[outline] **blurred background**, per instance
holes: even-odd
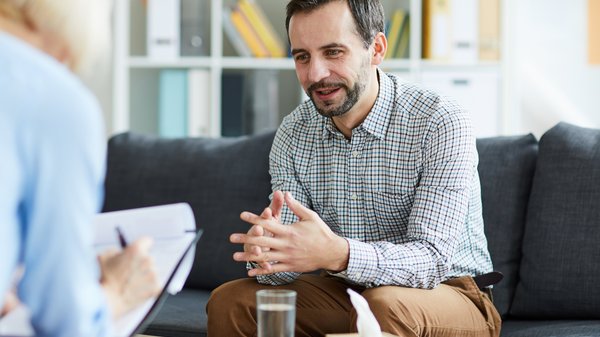
[[[106,119],[107,136],[129,130],[168,137],[235,136],[256,133],[277,127],[282,118],[306,98],[296,80],[293,62],[288,56],[289,49],[284,24],[286,2],[267,0],[124,0],[115,2],[113,17],[113,45],[92,73],[84,77],[101,102]],[[586,127],[600,128],[600,0],[395,0],[382,0],[387,18],[388,55],[381,69],[453,97],[467,109],[472,116],[478,137],[532,133],[538,137],[560,120]]]

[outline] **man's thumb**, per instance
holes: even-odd
[[[308,218],[309,218],[314,214],[313,211],[307,208],[299,202],[293,198],[292,194],[290,192],[286,192],[284,197],[287,205],[290,210],[301,220]]]

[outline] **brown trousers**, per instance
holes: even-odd
[[[214,290],[206,308],[208,316],[208,337],[256,336],[256,305],[255,291],[262,289],[291,289],[297,291],[296,337],[312,336],[323,336],[328,333],[339,333],[356,332],[356,314],[345,289],[352,288],[366,298],[383,331],[404,337],[426,336],[431,337],[499,337],[501,321],[499,315],[487,294],[480,291],[471,277],[463,277],[450,280],[431,290],[418,289],[395,286],[385,286],[367,289],[361,287],[351,286],[337,278],[329,276],[302,275],[294,283],[276,287],[258,284],[255,279],[242,279],[229,282]]]

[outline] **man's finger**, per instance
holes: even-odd
[[[271,263],[270,268],[255,268],[248,270],[248,276],[250,277],[254,277],[260,275],[267,275],[275,273],[292,271],[292,269],[290,265],[283,263],[275,263],[277,264],[272,264]]]
[[[269,219],[273,216],[272,214],[272,210],[268,207],[264,209],[260,216],[261,217],[264,219]]]
[[[269,207],[271,210],[273,215],[276,219],[280,219],[281,213],[283,207],[284,201],[284,196],[282,192],[280,191],[275,191],[273,194],[273,198],[271,202]]]
[[[274,217],[273,213],[271,209],[272,208],[267,207],[263,212],[264,213],[260,215],[264,218],[267,219],[275,218]]]
[[[243,244],[261,247],[264,251],[264,248],[273,248],[277,249],[281,245],[278,239],[266,236],[252,236],[240,233],[235,233],[230,235],[230,242],[236,244]]]
[[[233,255],[233,259],[238,262],[249,261],[254,261],[260,263],[265,262],[269,262],[278,261],[285,257],[281,252],[270,250],[272,251],[264,251],[259,254],[256,254],[248,252],[235,252]]]
[[[265,235],[264,234],[264,228],[260,226],[254,225],[253,225],[248,232],[248,235],[261,236]]]
[[[279,224],[276,220],[270,219],[265,219],[257,215],[250,212],[242,212],[240,216],[241,219],[251,224],[263,227],[266,230],[274,234],[279,235],[285,234],[287,230],[287,226]]]
[[[290,192],[286,192],[285,195],[285,201],[288,207],[299,219],[300,220],[302,220],[313,217],[315,213],[313,211],[306,207],[296,200],[295,200]]]

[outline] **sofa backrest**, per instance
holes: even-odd
[[[486,235],[490,252],[495,270],[501,271],[504,275],[503,281],[493,287],[494,302],[499,312],[503,315],[507,314],[513,297],[518,279],[521,257],[521,247],[525,223],[527,206],[538,152],[538,143],[532,134],[523,136],[501,137],[477,139],[477,147],[479,155],[479,164],[478,169],[481,183],[483,214]]]
[[[600,130],[579,127],[561,122],[541,136],[539,144],[539,153],[529,202],[522,248],[522,260],[516,292],[510,312],[511,316],[522,318],[565,319],[571,318],[582,319],[600,319],[600,232]]]
[[[268,205],[271,188],[268,170],[268,158],[274,134],[274,132],[248,137],[211,139],[206,138],[166,139],[129,133],[117,135],[111,138],[108,145],[108,153],[104,211],[109,211],[188,201],[192,207],[198,227],[205,230],[197,246],[194,265],[185,286],[210,290],[227,281],[246,276],[244,264],[233,261],[232,256],[241,246],[229,244],[229,235],[234,232],[247,232],[249,225],[239,219],[239,214],[245,210],[259,213]]]
[[[270,192],[270,177],[268,173],[268,157],[274,134],[273,132],[256,136],[235,138],[210,139],[206,138],[166,139],[132,133],[119,134],[111,138],[108,145],[108,153],[104,211],[109,211],[188,201],[192,207],[199,228],[203,228],[205,232],[198,244],[194,265],[185,287],[211,290],[224,282],[245,276],[244,264],[234,262],[231,257],[240,247],[228,243],[228,236],[234,232],[245,232],[249,226],[238,218],[239,213],[244,210],[259,212],[268,204],[267,196]],[[480,157],[479,170],[482,187],[483,213],[489,245],[495,269],[505,273],[505,280],[497,286],[494,292],[497,307],[504,314],[508,310],[517,282],[525,214],[537,152],[537,142],[532,135],[517,137],[498,137],[478,140],[477,145]]]

